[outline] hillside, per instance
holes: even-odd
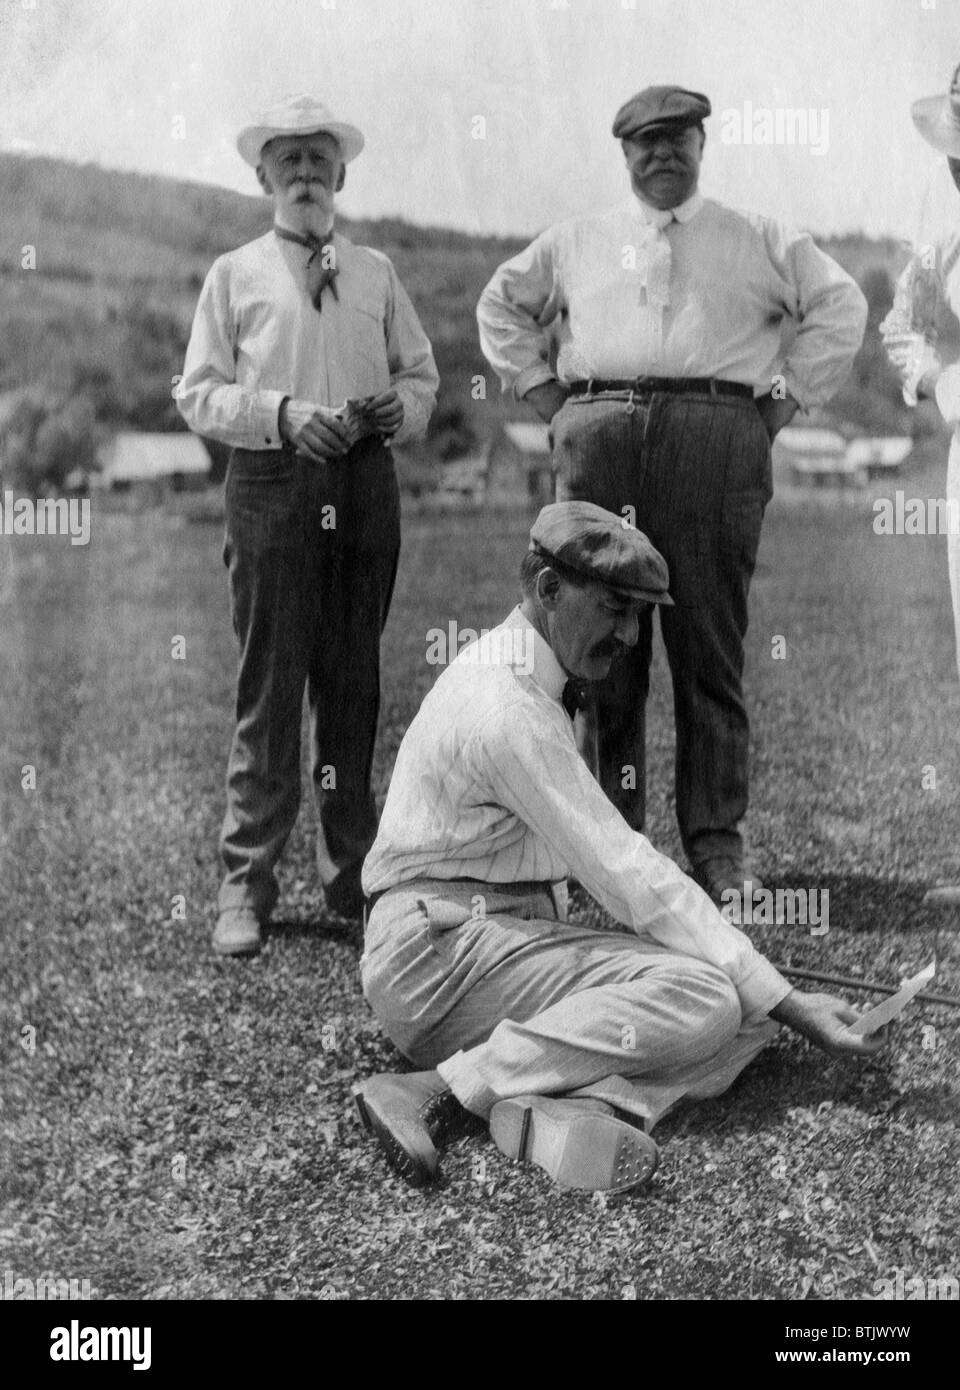
[[[180,369],[194,303],[207,267],[218,254],[259,234],[270,225],[267,201],[208,186],[49,159],[0,154],[0,309],[5,329],[0,344],[0,392],[28,385],[60,398],[83,398],[99,422],[153,429],[179,428],[180,421],[169,395],[171,379]],[[394,261],[433,342],[443,385],[428,452],[437,459],[485,439],[505,412],[523,415],[523,408],[504,401],[480,354],[473,311],[480,292],[496,265],[523,243],[389,221],[343,221],[348,236],[384,250]],[[871,328],[851,380],[837,399],[836,408],[849,419],[873,429],[910,431],[923,422],[902,409],[898,387],[876,341],[875,326],[886,310],[904,252],[893,242],[847,237],[824,246],[860,280],[871,302]],[[473,402],[470,387],[473,374],[487,375],[489,400]],[[36,270],[21,267],[21,247],[36,248]]]

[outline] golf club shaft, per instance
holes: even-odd
[[[901,985],[894,986],[854,977],[825,973],[796,967],[774,966],[780,973],[789,978],[797,978],[884,994],[895,994]],[[917,1000],[956,1008],[960,1008],[960,998],[948,995],[925,992],[921,992],[915,996]]]

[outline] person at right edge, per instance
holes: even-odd
[[[770,444],[796,411],[824,403],[842,385],[862,340],[868,310],[857,284],[811,240],[769,217],[743,213],[701,196],[697,188],[710,104],[707,96],[675,86],[647,87],[620,107],[613,125],[630,176],[631,196],[614,208],[554,225],[497,270],[477,305],[482,349],[504,385],[550,423],[559,500],[587,500],[622,516],[646,533],[669,565],[675,606],[659,614],[673,684],[676,732],[676,807],[681,839],[695,879],[719,906],[729,890],[742,894],[749,876],[740,827],[748,805],[749,728],[742,687],[748,595],[765,508],[772,492]],[[616,664],[579,721],[578,743],[605,791],[633,829],[643,830],[645,819],[645,713],[652,642],[652,613],[645,614],[636,647]]]
[[[945,158],[949,174],[945,190],[950,206],[944,205],[945,223],[928,229],[898,280],[892,309],[879,327],[889,359],[902,378],[904,402],[915,407],[921,397],[934,399],[945,422],[953,429],[947,472],[946,493],[949,511],[960,509],[960,362],[944,366],[937,347],[937,320],[945,305],[960,318],[960,206],[953,191],[960,192],[960,66],[956,67],[948,94],[924,98],[912,104],[912,120],[921,137]],[[956,636],[957,663],[960,669],[960,534],[950,525],[947,540],[948,563]],[[960,905],[960,882],[933,889],[930,896],[942,906]]]

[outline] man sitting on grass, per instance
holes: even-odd
[[[784,1022],[831,1053],[870,1056],[882,1043],[848,1031],[858,1013],[838,998],[798,993],[719,912],[705,892],[627,824],[592,776],[574,744],[572,712],[584,684],[604,679],[616,655],[637,642],[639,618],[650,604],[669,604],[667,565],[645,536],[595,504],[567,501],[541,510],[521,570],[523,601],[500,626],[460,653],[427,696],[401,744],[377,839],[364,864],[363,883],[371,904],[361,967],[364,993],[390,1039],[422,1071],[374,1076],[355,1089],[360,1113],[394,1168],[416,1187],[437,1177],[440,1153],[455,1138],[489,1123],[492,1138],[508,1157],[536,1162],[563,1186],[622,1191],[647,1179],[656,1164],[657,1147],[645,1131],[683,1096],[704,1098],[724,1091]],[[626,930],[609,932],[566,923],[566,878],[572,874]]]

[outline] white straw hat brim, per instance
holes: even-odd
[[[324,121],[304,128],[287,128],[271,125],[254,125],[243,128],[237,138],[237,149],[246,163],[255,169],[260,162],[263,146],[270,140],[277,137],[328,133],[338,141],[344,163],[351,162],[364,148],[364,136],[358,128],[347,123],[335,121]]]
[[[955,118],[949,97],[943,96],[921,99],[914,103],[911,109],[912,118],[916,128],[926,142],[942,153],[960,159],[960,122]]]

